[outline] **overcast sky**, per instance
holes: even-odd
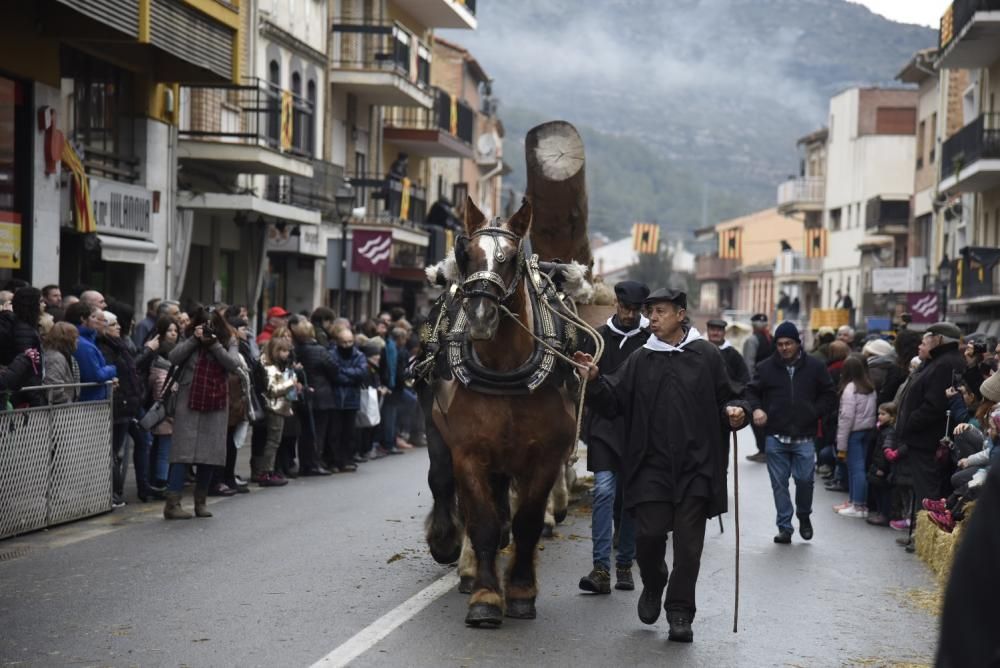
[[[924,25],[937,28],[941,17],[947,8],[951,4],[951,0],[851,0],[867,7],[874,12],[898,22]]]

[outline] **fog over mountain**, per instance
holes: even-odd
[[[441,36],[468,46],[495,80],[494,92],[501,101],[501,116],[508,128],[507,159],[515,169],[513,185],[523,185],[523,135],[534,121],[566,118],[581,128],[588,146],[588,169],[593,229],[623,234],[634,219],[654,219],[679,232],[701,223],[704,191],[709,222],[773,205],[776,184],[797,170],[795,139],[825,124],[829,96],[854,85],[897,85],[894,76],[916,50],[936,45],[936,33],[929,28],[895,23],[844,0],[480,0],[478,32],[444,31]]]

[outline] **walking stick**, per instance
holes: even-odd
[[[739,604],[740,562],[740,534],[739,511],[739,483],[737,449],[737,445],[738,441],[737,432],[733,430],[732,435],[733,442],[734,480],[734,501],[735,511],[734,515],[735,529],[735,582],[734,613],[733,632],[737,634]]]

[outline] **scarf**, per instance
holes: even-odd
[[[614,315],[608,318],[606,323],[609,329],[616,334],[622,337],[618,347],[622,349],[628,339],[639,334],[643,330],[647,328],[650,324],[648,318],[640,314],[640,322],[638,327],[627,332],[623,331],[616,326],[614,322]]]
[[[700,332],[694,327],[690,327],[685,333],[684,339],[676,346],[663,341],[652,335],[643,347],[658,352],[683,352],[683,349],[691,342],[702,338]]]
[[[228,407],[228,382],[226,370],[212,357],[210,352],[203,350],[199,351],[190,391],[188,407],[193,411],[204,412],[220,411]]]

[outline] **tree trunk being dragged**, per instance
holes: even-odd
[[[553,121],[535,127],[528,132],[525,143],[527,172],[527,195],[531,202],[534,214],[531,230],[532,249],[543,260],[577,261],[589,268],[593,262],[587,232],[588,210],[585,175],[585,156],[583,142],[577,130],[566,121]]]

